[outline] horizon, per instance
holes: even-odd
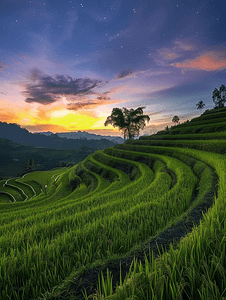
[[[28,129],[25,128],[27,127],[22,126],[19,124],[15,123],[11,123],[5,122],[9,125],[11,124],[11,125],[15,124],[19,126],[20,128],[25,129],[28,131],[28,132],[33,133],[51,133],[55,134],[60,133],[77,133],[79,132],[84,133],[84,132],[86,133],[98,135],[107,136],[118,137],[122,137],[123,134],[119,132],[115,132],[114,135],[106,134],[104,134],[101,130],[101,133],[98,133],[98,130],[85,130],[87,131],[80,129],[82,130],[77,130],[63,131],[59,132],[55,131],[33,131],[33,132],[28,130]],[[2,122],[1,120],[0,122]]]
[[[99,1],[87,3],[70,0],[63,2],[32,0],[23,1],[11,0],[3,2],[0,14],[1,41],[0,54],[0,121],[18,124],[32,133],[50,131],[54,133],[80,131],[102,135],[121,136],[120,131],[110,125],[105,128],[104,123],[114,107],[136,108],[144,105],[144,114],[149,115],[151,120],[139,135],[152,134],[172,124],[173,115],[179,115],[180,123],[200,115],[195,105],[201,100],[206,104],[204,110],[213,108],[212,91],[226,83],[226,42],[225,37],[226,21],[223,2],[209,1],[170,1],[162,0],[157,3],[148,3],[144,0],[138,3],[134,0],[128,3],[124,1],[115,2],[107,0],[103,3]]]
[[[83,132],[91,134],[106,136],[119,137],[122,137],[122,133],[121,136],[120,136],[120,132],[118,135],[117,133],[117,131],[115,135],[105,134],[102,133],[104,132],[98,133],[97,132],[99,131],[95,130],[97,131],[90,131],[86,130],[88,131],[78,130],[76,131],[74,130],[70,131],[67,131],[63,132],[65,131],[60,132],[44,131],[37,131],[33,132],[29,131],[29,132],[34,133],[49,133],[47,132],[56,134],[59,133],[76,133],[80,132],[85,133]]]

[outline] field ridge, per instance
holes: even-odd
[[[0,299],[16,299],[89,299],[127,299],[131,296],[135,299],[157,299],[223,299],[226,295],[226,257],[222,252],[225,247],[225,197],[226,136],[225,132],[214,132],[222,126],[226,128],[226,122],[222,122],[226,114],[226,109],[207,113],[192,121],[185,123],[151,136],[146,136],[91,153],[83,161],[72,167],[54,169],[47,171],[35,171],[27,174],[21,178],[12,178],[0,182],[0,252]],[[213,131],[209,134],[202,132],[203,127]],[[218,112],[220,116],[220,125],[216,121]]]

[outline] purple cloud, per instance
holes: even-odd
[[[134,72],[129,68],[126,69],[122,71],[117,75],[117,79],[123,78],[128,76],[132,74]]]
[[[25,91],[22,93],[27,97],[25,101],[29,103],[35,102],[46,105],[50,104],[57,101],[60,96],[71,96],[75,95],[84,96],[94,94],[96,93],[92,90],[101,82],[101,80],[86,78],[79,78],[75,79],[69,76],[60,75],[50,76],[43,74],[41,70],[37,69],[33,69],[29,76],[31,83],[25,85]]]

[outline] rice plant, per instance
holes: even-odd
[[[216,134],[216,138],[207,140],[207,134],[187,134],[182,135],[164,134],[145,137],[91,154],[82,162],[71,168],[60,168],[43,172],[32,172],[20,178],[14,178],[0,182],[0,299],[8,299],[172,299],[222,299],[226,298],[225,247],[225,238],[226,218],[225,201],[226,159],[224,154],[225,142],[225,132]],[[182,130],[187,130],[215,126],[221,126],[212,115],[213,119],[201,117],[191,126],[180,126]],[[116,269],[111,267],[114,263],[121,266]],[[101,268],[106,268],[105,274]]]

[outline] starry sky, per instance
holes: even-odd
[[[105,127],[104,123],[114,107],[136,108],[144,105],[144,114],[148,114],[151,119],[141,134],[151,134],[173,124],[172,117],[178,115],[181,123],[200,114],[195,105],[202,100],[205,104],[205,109],[213,109],[212,92],[226,82],[226,13],[224,0],[170,0],[95,0],[0,0],[0,121],[18,124],[32,132],[46,131],[61,132],[83,130],[92,133],[107,135],[120,135],[118,129],[111,126]]]

